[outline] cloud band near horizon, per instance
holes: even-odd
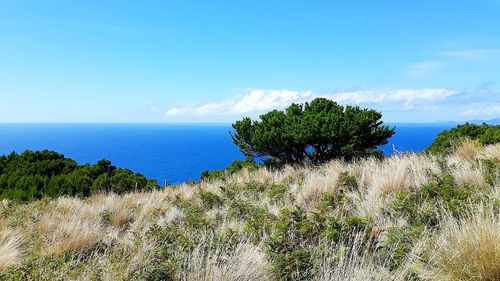
[[[434,109],[441,103],[451,97],[458,95],[461,91],[443,88],[427,88],[420,89],[372,90],[344,91],[325,93],[318,93],[311,91],[276,90],[258,89],[252,90],[248,93],[243,95],[234,96],[223,100],[210,102],[202,104],[190,104],[183,106],[173,107],[166,110],[165,114],[168,116],[205,116],[228,115],[251,115],[263,113],[275,109],[282,109],[293,103],[303,103],[318,97],[322,97],[331,99],[341,104],[345,104],[365,106],[374,106],[378,108],[398,108],[404,110],[419,109],[423,110]]]

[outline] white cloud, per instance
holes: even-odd
[[[307,100],[307,97],[311,96],[313,92],[307,91],[303,92],[286,90],[259,90],[252,90],[249,94],[237,96],[217,102],[212,102],[199,105],[190,105],[179,107],[175,107],[167,110],[166,115],[172,116],[185,114],[198,116],[215,115],[238,115],[255,112],[262,112],[277,108],[283,108],[294,102],[299,102]]]
[[[409,76],[421,76],[426,75],[436,70],[445,66],[444,62],[433,60],[429,60],[431,61],[425,61],[413,64],[410,68],[408,72]]]
[[[500,105],[491,105],[493,106],[488,106],[480,108],[471,108],[461,113],[462,116],[471,117],[482,117],[480,116],[489,117],[496,117],[500,116]]]
[[[452,51],[443,52],[443,55],[450,57],[465,59],[481,60],[500,56],[500,49],[470,49],[466,50],[462,50]]]
[[[367,90],[324,93],[320,94],[309,91],[275,90],[267,90],[259,89],[251,91],[245,95],[237,96],[217,102],[212,102],[199,105],[189,105],[171,108],[166,111],[166,115],[170,116],[187,115],[201,116],[218,115],[238,115],[262,113],[275,109],[281,109],[293,103],[302,103],[317,97],[323,97],[331,99],[343,104],[366,105],[377,105],[378,107],[393,106],[407,110],[417,108],[426,109],[437,106],[435,104],[459,93],[458,91],[448,89],[434,88],[429,89],[401,89],[385,91],[377,90]]]
[[[453,90],[436,88],[429,89],[400,89],[388,91],[361,91],[338,93],[325,96],[340,103],[355,104],[399,104],[407,109],[411,109],[418,105],[431,105],[435,102],[444,100],[449,97],[458,94],[458,92]]]

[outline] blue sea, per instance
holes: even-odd
[[[206,169],[222,169],[236,159],[245,159],[238,148],[233,144],[229,133],[232,126],[225,124],[218,125],[154,124],[0,124],[0,154],[7,154],[15,151],[20,153],[27,149],[34,150],[48,149],[56,151],[82,164],[87,163],[94,163],[101,159],[110,159],[115,166],[127,168],[141,173],[150,178],[157,179],[160,184],[167,182],[174,184],[191,179],[199,179],[200,173]],[[400,151],[419,151],[426,148],[441,131],[455,126],[455,124],[390,124],[396,127],[396,134],[391,138],[389,143],[381,148],[386,154],[391,154],[393,150],[393,145]]]

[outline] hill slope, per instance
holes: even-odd
[[[73,279],[78,280],[348,280],[500,280],[500,178],[499,174],[500,144],[481,147],[459,147],[454,154],[444,157],[420,154],[405,154],[393,156],[384,160],[366,159],[355,163],[333,162],[314,168],[286,168],[280,171],[261,169],[254,171],[245,170],[228,178],[192,185],[181,185],[163,190],[119,195],[95,195],[87,199],[62,197],[57,199],[36,201],[28,204],[15,204],[5,200],[0,203],[0,279],[35,280]]]

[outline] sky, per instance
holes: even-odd
[[[42,1],[0,0],[0,122],[107,122],[230,123],[244,116],[256,117],[273,109],[281,109],[292,103],[302,103],[317,97],[327,97],[340,103],[376,109],[382,112],[384,121],[420,123],[500,118],[500,0],[484,0],[332,1],[258,1],[200,1],[92,1]]]

